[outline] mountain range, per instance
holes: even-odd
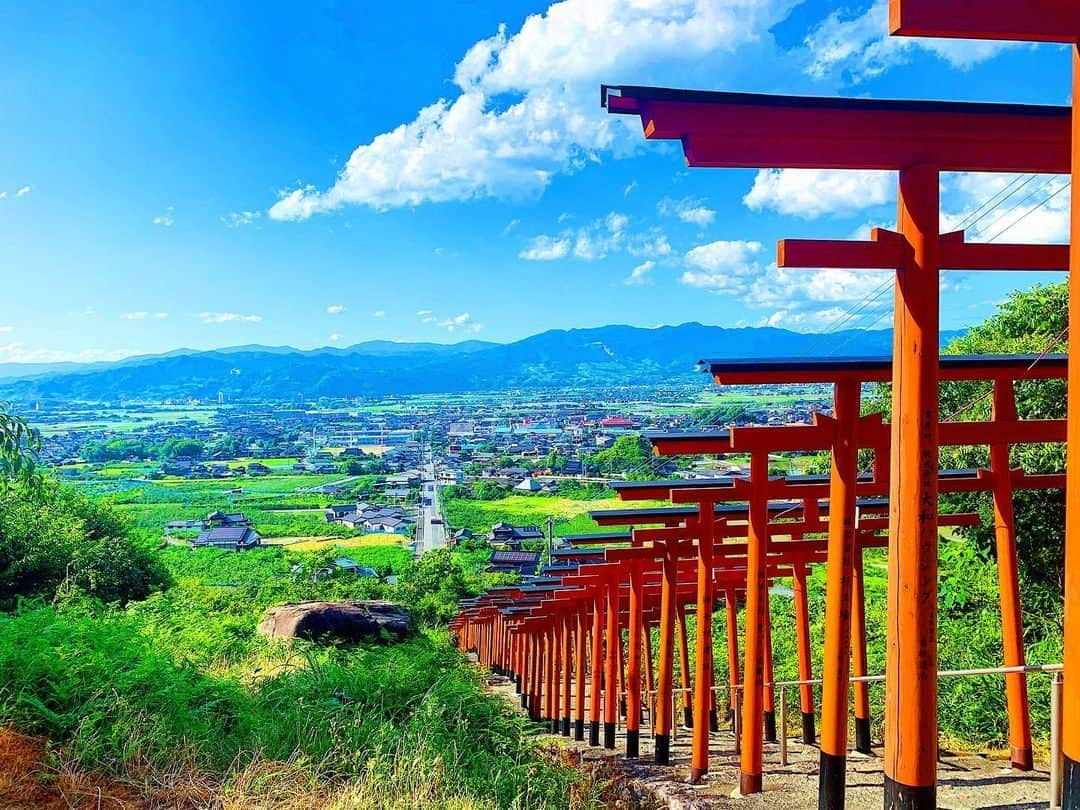
[[[774,358],[878,356],[891,354],[892,336],[890,330],[845,330],[822,334],[801,333],[772,327],[729,328],[689,323],[647,329],[618,325],[545,332],[506,344],[472,340],[451,344],[370,341],[343,348],[330,347],[309,350],[251,345],[204,351],[183,349],[106,363],[78,364],[0,364],[0,398],[17,401],[46,400],[112,401],[190,398],[215,399],[221,391],[229,400],[342,397],[647,384],[692,380],[697,361],[703,358]],[[961,332],[942,332],[943,345]]]

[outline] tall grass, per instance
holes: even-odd
[[[80,600],[61,606],[29,601],[12,613],[0,614],[0,723],[55,741],[78,766],[146,782],[183,769],[215,782],[226,796],[264,795],[273,786],[344,806],[567,807],[572,790],[590,804],[590,788],[578,772],[546,759],[530,725],[485,690],[476,672],[465,664],[442,631],[421,635],[394,646],[326,647],[266,640],[254,632],[265,606],[299,598],[357,594],[356,589],[378,587],[351,579],[312,583],[287,577],[287,561],[276,553],[196,555],[168,552],[176,585],[123,611]]]

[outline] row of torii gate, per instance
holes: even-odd
[[[623,501],[668,499],[676,506],[596,511],[590,515],[599,525],[624,527],[623,531],[569,536],[570,549],[554,552],[542,575],[521,585],[496,588],[463,603],[454,624],[462,647],[477,650],[482,662],[513,678],[533,718],[581,741],[588,726],[590,743],[615,748],[617,720],[625,716],[626,755],[638,757],[643,706],[651,707],[655,762],[667,765],[673,724],[674,664],[678,645],[685,722],[692,730],[692,781],[700,781],[709,769],[709,732],[718,728],[717,691],[713,675],[712,614],[722,596],[727,621],[729,704],[741,693],[740,788],[745,794],[762,790],[763,741],[776,740],[768,591],[770,581],[791,578],[800,681],[813,678],[806,582],[809,565],[827,565],[826,628],[821,704],[821,794],[824,807],[842,807],[849,712],[849,660],[854,676],[868,675],[861,550],[889,546],[890,428],[878,415],[859,415],[862,384],[889,381],[889,360],[705,362],[720,384],[830,383],[835,387],[833,416],[818,415],[813,425],[751,426],[702,433],[646,434],[661,455],[737,453],[750,455],[750,477],[614,483]],[[988,470],[937,470],[940,493],[991,491],[995,510],[1005,666],[1025,665],[1012,502],[1016,490],[1064,487],[1064,474],[1027,474],[1009,467],[1009,446],[1065,440],[1066,420],[1019,420],[1016,413],[1014,381],[1065,377],[1065,357],[1049,356],[941,357],[942,379],[990,381],[993,401],[991,420],[945,422],[938,426],[943,446],[986,445],[991,450]],[[1006,675],[1012,762],[1019,769],[1032,768],[1031,735],[1025,675]],[[797,451],[832,451],[831,475],[770,476],[769,455]],[[854,708],[857,750],[870,752],[870,719],[867,683],[856,681]],[[815,742],[815,695],[808,684],[800,687],[804,742]],[[938,525],[971,525],[979,520],[975,513],[939,515]],[[692,682],[685,618],[689,612],[696,618]],[[741,668],[736,610],[742,600],[746,611]],[[858,470],[858,450],[873,449],[872,469]],[[652,631],[655,627],[658,647],[653,667]]]
[[[1080,40],[1080,2],[1068,0],[890,0],[890,31],[899,35],[1063,42],[1073,47],[1073,107],[789,97],[623,86],[602,88],[602,102],[610,113],[639,115],[647,139],[678,139],[690,167],[898,170],[898,231],[879,230],[866,242],[790,241],[780,243],[778,266],[892,270],[896,272],[893,356],[890,360],[707,364],[718,382],[831,382],[835,390],[833,414],[804,426],[734,428],[727,432],[651,436],[657,453],[750,453],[748,480],[674,481],[619,486],[621,498],[665,497],[678,506],[595,514],[598,524],[630,526],[628,533],[575,539],[582,547],[562,557],[578,563],[520,588],[492,590],[464,605],[455,623],[462,645],[476,649],[484,662],[516,677],[533,714],[582,735],[587,720],[593,742],[614,746],[620,679],[625,686],[628,754],[639,746],[643,646],[655,624],[660,644],[654,678],[654,758],[663,763],[669,755],[675,627],[688,607],[695,613],[696,635],[692,689],[692,780],[707,774],[710,722],[715,716],[710,625],[718,596],[723,595],[729,619],[741,592],[747,614],[742,653],[740,788],[744,794],[761,791],[769,633],[767,590],[770,579],[793,578],[801,678],[809,669],[805,592],[806,566],[826,565],[825,645],[822,670],[820,808],[843,808],[851,668],[865,673],[860,555],[862,547],[887,546],[889,553],[884,750],[885,808],[936,808],[938,526],[975,519],[973,515],[939,515],[939,493],[989,489],[994,498],[1005,664],[1024,663],[1011,492],[1019,488],[1067,486],[1063,712],[1064,809],[1080,810],[1080,563],[1080,474],[1028,476],[1008,468],[1009,445],[1067,440],[1067,463],[1080,470],[1080,374],[1068,379],[1068,420],[1017,420],[1013,384],[1016,380],[1065,376],[1065,358],[939,358],[939,270],[1080,270],[1080,194],[1072,197],[1072,247],[968,244],[961,234],[939,235],[939,178],[942,171],[1080,174]],[[942,379],[988,380],[994,387],[993,415],[989,422],[940,421],[937,386]],[[1013,765],[1030,768],[1031,748],[1025,679],[1013,673],[1006,677]],[[831,474],[824,478],[769,477],[769,452],[830,450]],[[991,459],[989,470],[939,470],[939,449],[942,445],[988,445]],[[859,415],[862,383],[892,381],[892,422]],[[856,744],[869,720],[864,690],[855,684]],[[1070,272],[1070,311],[1080,318],[1080,273]],[[858,470],[858,449],[874,449],[873,471]],[[805,732],[811,734],[812,695],[802,690]],[[1069,352],[1080,353],[1080,330],[1070,331]]]

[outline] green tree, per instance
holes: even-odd
[[[1064,351],[1068,316],[1068,293],[1066,283],[1033,286],[1027,290],[1015,292],[1001,305],[999,312],[948,345],[946,354],[1036,354]],[[1019,566],[1025,585],[1026,608],[1049,612],[1059,605],[1064,567],[1064,492],[1060,490],[1017,491],[1014,496]],[[1066,406],[1065,380],[1020,380],[1015,383],[1017,412],[1020,418],[1064,419]],[[980,382],[951,382],[941,385],[941,419],[974,420],[989,419],[991,403],[990,384]],[[977,511],[983,516],[982,525],[959,530],[982,553],[992,558],[995,550],[991,496],[987,493],[952,495],[946,501],[956,510]],[[1059,472],[1065,469],[1064,444],[1014,446],[1010,452],[1010,465],[1031,472]],[[987,447],[953,447],[941,449],[942,467],[963,468],[988,467],[989,455]]]
[[[205,451],[205,447],[202,441],[186,438],[170,438],[163,443],[159,452],[159,456],[162,460],[177,458],[185,458],[198,459],[202,457]]]
[[[651,445],[638,434],[625,434],[618,437],[610,448],[595,453],[590,459],[588,465],[591,468],[607,474],[627,474],[634,479],[655,477],[651,464]]]
[[[126,526],[115,511],[101,501],[92,500],[71,488],[45,482],[34,492],[12,489],[0,495],[0,606],[11,606],[19,596],[53,596],[63,585],[67,590],[76,589],[103,601],[124,603],[142,598],[163,585],[167,580],[151,551],[135,538],[130,537]]]
[[[454,562],[451,550],[444,548],[428,551],[402,574],[399,585],[401,595],[413,618],[420,625],[430,627],[445,625],[456,614],[458,601],[472,593],[461,568]]]
[[[1068,292],[1066,283],[1040,285],[1012,293],[995,314],[946,346],[944,354],[1040,354],[1064,350],[1068,316]],[[1019,569],[1024,585],[1025,612],[1031,615],[1053,615],[1060,611],[1064,556],[1064,492],[1060,490],[1033,490],[1014,493]],[[990,383],[978,381],[943,382],[940,387],[940,411],[942,421],[988,420],[991,406]],[[1066,405],[1065,380],[1018,380],[1015,385],[1017,411],[1020,418],[1064,418]],[[957,529],[985,559],[995,555],[992,503],[990,493],[962,493],[942,497],[948,511],[977,511],[982,517],[981,525]],[[1065,470],[1064,444],[1016,445],[1010,449],[1010,465],[1032,473]],[[941,448],[940,464],[943,469],[988,468],[989,452],[985,446]],[[881,384],[865,404],[864,411],[891,413],[891,387]],[[868,451],[861,454],[866,467],[869,462]]]
[[[0,403],[0,492],[6,492],[11,486],[21,486],[26,488],[35,489],[40,486],[42,480],[36,464],[36,457],[41,448],[40,436],[24,419],[11,411],[9,403]]]

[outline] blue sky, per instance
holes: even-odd
[[[311,347],[369,340],[512,340],[547,329],[619,323],[772,324],[805,331],[889,325],[882,274],[775,270],[775,240],[787,236],[851,237],[895,220],[895,181],[889,174],[687,170],[675,147],[645,142],[635,121],[605,115],[598,104],[600,82],[804,94],[1068,103],[1070,62],[1063,47],[887,39],[882,0],[838,4],[821,0],[569,0],[554,4],[500,1],[496,3],[9,3],[1,8],[0,125],[0,362],[111,359],[131,354],[255,343]],[[1069,193],[1064,178],[962,175],[943,177],[943,228],[962,221],[1001,191],[1014,192],[974,223],[973,238],[1015,241],[1065,241]],[[1015,274],[944,275],[942,317],[949,328],[979,321],[1011,290],[1037,280]]]

